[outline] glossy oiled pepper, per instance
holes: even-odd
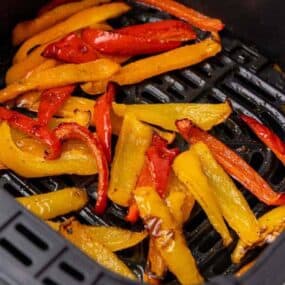
[[[82,127],[75,123],[63,123],[57,127],[54,131],[55,136],[62,141],[72,139],[78,139],[86,143],[92,152],[96,160],[99,176],[99,180],[97,194],[97,198],[96,202],[95,211],[98,214],[103,214],[106,208],[107,204],[107,194],[109,174],[108,163],[100,142],[96,134],[91,133],[87,128]]]
[[[250,117],[242,114],[241,118],[252,130],[258,137],[261,141],[265,143],[274,153],[283,164],[285,164],[285,143],[272,131],[264,125],[259,122],[253,118]]]
[[[38,112],[38,122],[43,125],[47,125],[51,119],[58,111],[63,105],[71,95],[72,92],[74,91],[75,87],[74,85],[68,85],[70,86],[59,87],[50,89],[43,91],[40,98],[40,102]]]
[[[154,7],[170,14],[184,20],[189,23],[203,30],[210,31],[219,31],[223,29],[224,25],[221,21],[222,20],[210,18],[194,10],[189,7],[184,6],[184,5],[173,0],[162,0],[164,1],[156,0],[137,0],[137,1]]]
[[[204,142],[208,147],[211,151],[215,158],[224,169],[229,174],[238,181],[254,195],[263,202],[268,205],[277,205],[284,204],[285,201],[282,201],[285,195],[280,194],[273,191],[273,190],[265,180],[249,165],[237,154],[224,144],[220,141],[211,135],[204,131],[198,128],[193,126],[191,122],[187,120],[183,120],[177,123],[177,127],[181,134],[189,143],[193,144],[200,141]]]
[[[0,120],[5,120],[11,127],[15,128],[32,137],[40,141],[49,147],[45,156],[46,159],[55,159],[59,157],[60,153],[60,142],[52,132],[45,126],[43,126],[38,122],[29,117],[26,116],[18,112],[9,110],[3,107],[0,107]]]

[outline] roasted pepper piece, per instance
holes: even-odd
[[[264,125],[259,122],[253,118],[250,117],[242,114],[241,118],[251,129],[258,137],[261,141],[271,149],[281,162],[285,165],[285,143],[272,131]]]
[[[167,207],[154,189],[150,187],[143,187],[135,189],[134,193],[135,199],[139,208],[140,214],[151,236],[154,240],[155,245],[166,263],[170,271],[176,276],[180,283],[184,285],[199,284],[203,282],[203,279],[200,275],[196,266],[195,261],[190,251],[187,246],[182,233],[168,209]],[[179,256],[179,262],[176,260]]]
[[[132,279],[136,279],[134,275],[128,267],[109,249],[98,241],[94,235],[79,235],[75,234],[74,223],[70,223],[70,221],[66,221],[68,222],[60,227],[60,234],[80,249],[91,258],[103,266],[110,270],[128,278]]]
[[[260,238],[260,232],[258,223],[247,202],[240,191],[237,188],[234,183],[219,164],[217,163],[208,147],[203,142],[199,142],[190,147],[198,154],[202,167],[202,168],[207,177],[211,185],[224,217],[231,228],[235,230],[239,237],[248,245],[254,244]]]
[[[47,225],[48,225],[55,231],[59,231],[61,223],[60,222],[46,221],[45,221]]]
[[[104,3],[111,2],[108,0],[82,0],[84,1],[79,1],[75,3],[68,3],[52,10],[32,20],[22,22],[16,25],[13,31],[13,45],[17,45],[21,43],[31,37],[51,27],[61,21],[66,19],[71,16],[81,11],[90,7],[98,5]]]
[[[261,231],[261,235],[259,240],[254,244],[250,246],[246,245],[242,240],[239,240],[235,249],[232,255],[232,261],[235,263],[239,263],[249,250],[255,247],[263,246],[264,244],[271,243],[285,230],[285,206],[279,206],[265,214],[261,217],[258,220]]]
[[[86,143],[90,149],[95,158],[98,170],[99,178],[95,211],[97,214],[101,214],[105,211],[107,204],[107,195],[109,172],[106,157],[103,150],[98,138],[96,134],[91,133],[88,129],[81,126],[75,123],[63,123],[57,127],[54,131],[55,136],[60,140],[63,141],[70,139],[78,139]]]
[[[0,91],[0,102],[5,102],[5,101],[13,99],[19,95],[19,94],[34,90],[41,90],[50,88],[63,86],[80,82],[84,82],[92,80],[102,80],[108,77],[119,70],[120,66],[117,64],[107,59],[100,59],[95,61],[86,63],[78,64],[65,64],[36,73],[31,74],[31,76],[27,78],[20,81],[14,83],[8,86]]]
[[[65,188],[65,189],[43,194],[35,195],[28,197],[23,197],[15,199],[26,208],[34,214],[40,218],[45,220],[54,218],[63,215],[68,214],[74,211],[77,211],[81,209],[86,205],[88,201],[88,197],[87,193],[84,189],[76,188]]]
[[[116,17],[126,12],[130,9],[129,6],[123,3],[112,3],[86,9],[72,16],[66,20],[57,24],[54,26],[34,36],[26,41],[20,48],[16,54],[13,61],[14,63],[22,60],[27,57],[29,51],[33,48],[37,46],[42,45],[62,37],[70,33],[81,29],[104,21],[108,19]]]
[[[207,39],[205,40],[193,45],[187,45],[161,54],[145,58],[131,63],[124,66],[118,73],[107,80],[98,82],[93,82],[82,85],[82,89],[89,94],[98,94],[103,93],[109,80],[110,81],[115,82],[122,86],[138,83],[146,79],[171,71],[184,68],[198,63],[210,57],[215,55],[221,51],[221,45],[212,39]]]
[[[108,193],[109,198],[115,203],[126,207],[130,205],[132,194],[144,163],[146,151],[151,144],[153,131],[151,127],[145,125],[137,120],[133,114],[126,114],[123,123],[115,151],[115,155],[113,161],[111,169],[111,178]]]
[[[146,122],[150,124],[156,125],[168,130],[177,131],[175,124],[176,120],[187,118],[191,120],[198,126],[205,130],[209,130],[214,126],[226,120],[230,115],[232,111],[230,106],[228,102],[218,104],[206,104],[188,103],[154,104],[137,104],[129,105],[119,104],[113,103],[113,109],[116,115],[120,116],[124,116],[125,112],[133,112],[139,120]]]
[[[51,119],[57,112],[65,102],[70,97],[72,92],[74,91],[75,87],[74,85],[69,85],[67,86],[54,88],[43,91],[41,95],[38,113],[38,122],[43,125],[47,125],[48,123]]]
[[[218,19],[210,18],[194,10],[189,7],[184,6],[184,5],[173,0],[166,0],[162,1],[156,0],[137,0],[137,1],[154,7],[158,9],[166,12],[181,19],[202,30],[211,31],[219,31],[224,28],[224,24]]]
[[[229,174],[246,188],[261,201],[268,205],[273,205],[284,204],[284,200],[283,202],[282,199],[285,195],[279,194],[273,191],[267,182],[250,166],[238,155],[228,147],[220,141],[211,135],[192,125],[190,121],[184,120],[177,123],[177,127],[181,134],[189,143],[193,144],[200,141],[204,142],[208,147],[211,151],[215,158],[218,162],[225,170]]]
[[[198,156],[194,150],[190,149],[189,151],[184,152],[177,156],[173,164],[173,168],[176,175],[180,181],[184,183],[190,193],[194,196],[195,200],[199,203],[207,215],[210,221],[213,226],[221,236],[223,240],[225,246],[229,245],[233,241],[227,227],[224,221],[221,209],[217,200],[214,193],[213,187],[209,183],[207,178],[203,172],[201,163]]]

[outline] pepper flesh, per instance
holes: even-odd
[[[136,188],[134,192],[135,199],[139,208],[140,214],[151,236],[154,240],[155,246],[156,246],[171,272],[175,275],[181,284],[186,285],[199,284],[203,282],[203,279],[200,275],[196,266],[195,261],[183,237],[181,230],[177,226],[168,208],[155,190],[154,188],[149,187]],[[177,257],[179,257],[179,262],[177,262]]]
[[[96,202],[95,211],[98,214],[103,214],[106,208],[107,204],[107,197],[108,181],[109,175],[108,164],[104,153],[102,147],[96,134],[91,133],[88,129],[81,126],[75,123],[63,123],[57,127],[54,131],[55,136],[62,141],[70,139],[78,139],[86,143],[92,152],[96,160],[99,176],[99,180],[97,194],[97,198]]]
[[[202,30],[211,31],[213,32],[222,30],[224,28],[224,24],[218,19],[210,18],[184,5],[173,0],[166,0],[162,1],[158,0],[136,0],[139,2],[146,4],[163,11],[168,13],[181,19]]]
[[[285,165],[285,143],[272,131],[264,125],[259,122],[253,118],[250,117],[242,114],[241,118],[251,129],[258,137],[258,138],[270,148],[281,162]]]
[[[16,200],[26,208],[34,214],[40,218],[45,220],[50,219],[76,211],[80,210],[87,204],[88,200],[88,195],[84,189],[76,188],[66,188],[57,191],[26,197],[17,198]]]
[[[43,125],[47,125],[48,123],[51,119],[57,112],[71,95],[72,92],[74,91],[75,87],[74,85],[68,85],[70,86],[59,87],[50,89],[43,91],[41,95],[38,113],[38,122]]]
[[[275,205],[284,204],[284,200],[283,202],[282,199],[285,195],[279,194],[273,191],[267,182],[250,166],[238,155],[228,147],[220,141],[211,135],[198,128],[193,126],[191,122],[187,120],[183,120],[177,123],[177,127],[179,131],[186,141],[187,141],[191,144],[201,141],[205,143],[211,151],[215,158],[218,162],[225,170],[228,174],[238,181],[254,195],[261,201],[268,205]]]

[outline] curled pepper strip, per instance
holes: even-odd
[[[49,147],[49,148],[46,152],[45,158],[50,160],[55,159],[59,157],[61,152],[60,142],[52,132],[45,126],[43,126],[38,122],[29,117],[26,116],[20,113],[15,111],[9,110],[3,107],[0,107],[0,120],[5,120],[11,127],[15,128],[36,139],[40,141]]]
[[[280,205],[285,203],[284,195],[276,193],[262,177],[249,165],[238,155],[224,144],[223,143],[206,132],[192,125],[191,121],[187,120],[181,120],[176,122],[176,125],[179,131],[186,141],[192,144],[196,143],[200,141],[204,142],[212,152],[215,158],[228,174],[238,181],[254,195],[261,201],[268,205]]]
[[[285,143],[272,131],[264,125],[259,122],[253,118],[245,115],[241,115],[241,118],[250,128],[258,137],[258,138],[270,148],[282,163],[285,164]]]
[[[69,85],[64,87],[59,87],[46,90],[41,93],[40,102],[38,112],[38,119],[39,123],[46,126],[51,119],[58,111],[67,100],[75,89],[75,85]]]
[[[75,123],[61,123],[54,131],[55,136],[61,141],[71,139],[78,139],[84,142],[88,145],[94,156],[96,160],[99,176],[99,182],[98,186],[97,199],[95,209],[96,214],[103,214],[106,208],[107,204],[107,194],[109,173],[107,160],[100,142],[96,134],[91,133],[88,129],[79,125]]]

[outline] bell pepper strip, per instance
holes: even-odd
[[[198,12],[191,8],[184,5],[173,0],[166,0],[162,1],[156,0],[136,0],[138,2],[149,5],[156,8],[185,21],[198,28],[202,30],[209,31],[219,31],[223,29],[224,25],[221,20],[208,17]]]
[[[209,220],[218,233],[220,234],[223,240],[223,244],[226,246],[232,242],[232,238],[226,225],[224,221],[222,212],[218,202],[215,196],[213,188],[210,184],[202,169],[202,166],[198,156],[194,150],[190,148],[190,150],[182,153],[175,158],[173,165],[173,169],[178,179],[183,183],[184,183],[188,190],[193,196],[195,199],[201,206],[207,215]]]
[[[279,206],[268,212],[262,216],[258,220],[261,231],[261,235],[259,240],[254,244],[250,246],[246,245],[242,240],[239,240],[237,244],[235,249],[232,254],[232,261],[235,263],[240,263],[242,259],[246,254],[250,250],[255,247],[260,247],[266,244],[274,242],[277,237],[285,230],[285,206]]]
[[[98,241],[95,235],[76,235],[76,227],[74,227],[74,223],[71,224],[69,220],[60,226],[59,233],[68,240],[76,246],[86,254],[92,259],[111,271],[128,278],[135,280],[136,278],[130,269],[108,248],[104,245]]]
[[[164,202],[159,196],[157,192],[151,187],[141,187],[135,189],[134,196],[138,206],[140,214],[150,235],[153,239],[156,247],[159,251],[170,271],[176,276],[180,283],[185,285],[198,284],[202,283],[203,279],[200,274],[196,266],[195,261],[188,247],[187,246],[182,233]],[[177,257],[179,257],[179,262],[177,262]]]
[[[71,84],[82,82],[86,82],[92,80],[102,80],[108,77],[119,70],[120,66],[118,64],[111,61],[107,59],[100,59],[95,61],[86,63],[78,64],[66,64],[62,65],[46,70],[37,73],[33,73],[30,77],[14,83],[1,90],[0,91],[0,103],[13,99],[22,93],[35,90],[42,90],[51,88],[55,87],[59,87]]]
[[[106,4],[89,8],[82,11],[55,25],[48,29],[41,32],[30,38],[20,47],[13,60],[14,63],[18,62],[22,60],[27,57],[29,51],[33,48],[37,46],[42,45],[55,40],[63,37],[71,33],[90,26],[107,20],[121,15],[129,10],[130,8],[127,4],[121,3],[109,3],[111,4]]]
[[[241,115],[241,118],[249,127],[258,137],[262,142],[270,148],[281,162],[285,165],[285,143],[272,131],[267,127],[259,122],[253,118],[245,115]]]
[[[81,39],[79,35],[75,33],[71,33],[58,41],[52,43],[48,45],[43,51],[42,56],[47,58],[54,59],[67,63],[83,63],[93,61],[99,58],[99,56],[95,49]]]
[[[65,102],[71,95],[71,94],[75,89],[75,85],[69,85],[67,86],[54,88],[46,90],[43,91],[41,95],[39,107],[38,112],[38,122],[42,125],[47,125],[51,119],[57,112]]]
[[[221,51],[221,45],[212,39],[209,38],[193,45],[188,45],[166,52],[135,61],[124,66],[118,73],[107,80],[99,82],[92,82],[82,85],[82,89],[87,93],[92,95],[103,93],[109,80],[115,82],[121,86],[126,85],[135,84],[152,77],[171,71],[188,67],[196,64],[210,57],[214,56]]]
[[[96,161],[93,156],[83,143],[69,141],[63,144],[61,157],[56,160],[47,160],[43,158],[43,154],[46,148],[36,140],[28,139],[26,145],[24,140],[24,145],[20,145],[23,141],[18,141],[18,146],[13,138],[11,130],[9,126],[5,121],[0,124],[1,137],[0,144],[1,153],[0,151],[0,161],[9,169],[21,176],[28,178],[44,177],[70,174],[79,175],[93,175],[97,173],[97,166]],[[80,166],[84,164],[84,168]]]
[[[0,162],[0,170],[6,170],[7,168],[5,165]]]
[[[94,210],[98,214],[103,214],[106,208],[107,204],[107,197],[108,183],[109,173],[108,164],[103,150],[99,140],[96,134],[91,133],[88,129],[81,126],[75,123],[63,123],[57,127],[54,131],[55,136],[61,141],[72,139],[78,139],[82,141],[87,144],[95,158],[97,165],[99,176],[99,181],[98,185],[96,205]]]
[[[217,104],[182,103],[158,104],[138,104],[128,105],[113,103],[113,109],[115,114],[122,117],[127,112],[133,112],[139,120],[146,122],[150,124],[158,126],[164,129],[173,131],[177,131],[175,124],[177,120],[186,118],[193,121],[196,125],[205,130],[209,130],[213,127],[225,121],[230,115],[232,111],[229,102]]]
[[[202,167],[204,173],[208,178],[220,207],[224,217],[228,224],[246,244],[250,245],[255,243],[260,238],[260,229],[257,221],[247,202],[240,191],[237,188],[231,179],[223,169],[216,161],[208,147],[203,142],[199,142],[191,146],[191,147],[199,157]]]
[[[250,262],[245,265],[240,269],[239,270],[235,275],[236,277],[240,277],[244,275],[246,273],[255,265],[256,261],[256,259]]]
[[[35,195],[27,197],[21,197],[16,199],[17,201],[34,214],[40,218],[45,220],[50,219],[77,211],[81,209],[86,205],[88,201],[88,197],[87,193],[84,189],[76,188],[66,188],[60,190],[43,194]]]
[[[38,12],[38,15],[42,15],[50,11],[51,10],[55,9],[55,8],[64,4],[70,3],[78,1],[79,0],[50,0],[49,2],[42,7],[41,8]]]
[[[89,113],[76,110],[74,113],[74,117],[72,118],[53,118],[49,121],[48,126],[49,129],[53,129],[60,125],[62,123],[76,123],[81,126],[88,128],[90,127],[91,118]]]
[[[46,224],[51,227],[54,231],[58,232],[60,228],[61,223],[60,222],[46,221],[45,222]]]
[[[161,21],[155,22],[129,26],[122,28],[116,30],[116,33],[144,38],[151,39],[158,39],[164,41],[187,41],[192,40],[196,38],[196,34],[190,25],[182,21],[174,20],[163,20]]]
[[[95,114],[93,118],[94,124],[96,128],[96,132],[103,148],[106,157],[108,162],[112,161],[111,160],[111,142],[112,130],[111,115],[112,103],[115,97],[116,93],[116,87],[113,83],[109,83],[106,91],[104,95],[97,99],[94,108],[94,114]]]
[[[261,201],[268,205],[277,205],[284,204],[285,201],[282,201],[283,195],[275,192],[263,178],[250,166],[237,154],[224,144],[220,141],[211,135],[204,131],[198,128],[193,126],[191,122],[187,120],[184,120],[177,122],[177,127],[180,133],[184,138],[187,141],[191,144],[196,143],[200,141],[205,143],[211,151],[217,161],[224,169],[227,173],[240,183]]]
[[[117,144],[115,149],[115,153],[111,169],[111,177],[108,192],[108,197],[115,203],[125,207],[129,206],[132,200],[132,193],[144,164],[145,158],[145,153],[149,146],[151,145],[153,132],[152,128],[138,121],[133,114],[126,114],[123,123]]]
[[[13,45],[18,45],[33,36],[49,28],[75,14],[81,11],[90,7],[105,3],[110,2],[109,0],[82,0],[84,1],[79,1],[75,3],[67,3],[55,8],[52,10],[44,14],[37,17],[32,20],[21,22],[17,24],[13,31],[12,38]]]
[[[58,158],[60,155],[61,150],[59,141],[54,135],[47,127],[43,126],[33,119],[22,114],[18,112],[7,109],[3,107],[0,107],[0,120],[6,121],[11,127],[15,128],[36,139],[40,141],[49,147],[46,151],[45,158],[50,160]]]

